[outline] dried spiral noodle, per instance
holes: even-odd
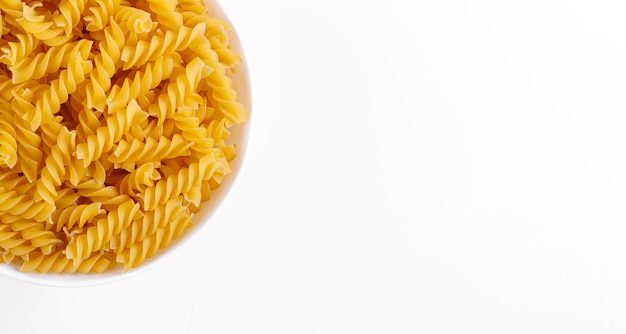
[[[235,147],[227,143],[231,127],[246,121],[247,116],[229,75],[242,60],[229,44],[229,24],[206,14],[210,11],[203,0],[79,0],[41,1],[1,0],[0,5],[0,262],[18,267],[20,271],[47,273],[99,273],[118,268],[128,270],[138,266],[191,228],[194,214],[231,171],[230,163],[235,157]]]

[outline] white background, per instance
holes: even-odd
[[[337,1],[225,0],[221,2],[240,33],[254,77],[254,132],[246,166],[226,201],[206,229],[157,267],[137,277],[107,286],[73,289],[39,287],[0,276],[0,333],[37,333],[624,333],[626,326],[626,5],[623,1],[499,0]]]

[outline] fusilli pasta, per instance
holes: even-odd
[[[130,270],[156,254],[191,227],[194,215],[231,170],[229,163],[235,158],[235,147],[228,143],[231,127],[246,121],[247,116],[229,75],[241,61],[240,55],[231,49],[228,36],[231,27],[222,20],[209,16],[204,0],[80,0],[36,1],[2,0],[0,4],[0,263],[13,265],[21,271],[47,273],[99,273],[116,268]]]

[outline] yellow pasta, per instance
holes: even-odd
[[[231,170],[230,163],[236,156],[235,147],[228,143],[231,127],[246,121],[246,114],[228,72],[234,71],[241,58],[229,45],[229,24],[209,15],[204,0],[88,0],[33,1],[1,0],[0,5],[0,262],[26,272],[53,273],[98,273],[119,268],[126,271],[138,266],[185,233],[192,225],[194,215]]]
[[[171,140],[163,135],[158,141],[152,138],[148,138],[144,140],[135,139],[130,143],[124,140],[119,142],[113,154],[109,157],[109,161],[113,162],[120,166],[130,166],[125,162],[134,161],[136,163],[160,161],[190,155],[190,147],[195,144],[187,140],[180,134],[174,134]],[[130,170],[134,170],[133,165]]]
[[[17,153],[17,133],[14,126],[12,117],[8,114],[4,114],[2,118],[0,118],[0,167],[5,166],[11,168],[15,167],[18,158]]]
[[[153,29],[153,24],[150,13],[134,7],[122,5],[118,7],[117,11],[115,13],[114,20],[121,23],[125,23],[127,30],[133,32],[137,34],[147,33]]]
[[[91,272],[96,273],[101,273],[109,269],[111,269],[115,259],[112,259],[111,256],[105,253],[96,253],[92,255],[78,264],[76,264],[65,256],[62,251],[58,251],[50,255],[40,254],[35,253],[34,256],[28,259],[24,260],[20,268],[21,271],[28,272],[37,271],[35,272],[45,273],[50,272],[59,273],[63,272],[70,273],[80,272],[81,273],[87,273]]]

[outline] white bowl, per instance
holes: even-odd
[[[155,257],[145,260],[142,265],[125,273],[120,266],[114,270],[100,274],[32,273],[22,273],[13,265],[0,264],[0,274],[9,277],[26,282],[40,285],[58,287],[79,287],[92,286],[111,283],[136,276],[144,273],[152,268],[167,256],[175,251],[188,240],[195,237],[209,222],[210,218],[233,186],[237,176],[242,168],[251,130],[252,117],[251,110],[252,93],[250,83],[250,72],[245,57],[245,53],[239,37],[234,30],[229,33],[231,47],[242,57],[242,63],[237,66],[236,73],[231,76],[233,84],[239,95],[239,100],[247,110],[249,119],[246,123],[240,124],[231,128],[231,137],[229,142],[237,145],[237,157],[231,164],[232,173],[224,178],[223,182],[219,188],[212,192],[210,200],[202,204],[202,208],[195,216],[193,221],[194,226],[180,238],[175,240],[166,248],[159,251]],[[208,14],[214,17],[221,19],[234,26],[216,0],[205,0],[210,10]]]

